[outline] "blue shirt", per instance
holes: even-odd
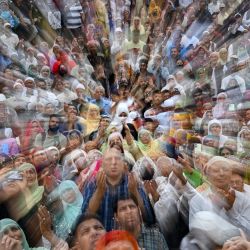
[[[101,110],[101,115],[107,115],[111,114],[111,107],[112,103],[109,99],[105,98],[102,97],[101,99],[97,101],[96,99],[88,99],[88,102],[92,103],[98,106]]]
[[[104,226],[107,231],[111,231],[115,227],[114,221],[114,205],[120,197],[124,197],[124,196],[128,195],[128,178],[126,174],[117,186],[112,186],[107,183],[107,185],[105,193],[97,213],[102,220]],[[142,188],[143,187],[138,187],[139,193],[143,201],[146,214],[147,221],[144,222],[150,225],[155,224],[155,219],[154,212],[147,195]],[[83,199],[84,199],[82,207],[82,212],[85,213],[88,207],[89,202],[95,191],[97,187],[96,184],[96,180],[89,182],[83,192]]]

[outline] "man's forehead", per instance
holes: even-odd
[[[136,204],[133,200],[134,199],[129,198],[128,199],[120,200],[118,202],[118,210],[119,208],[120,207],[125,206],[133,204],[133,205],[137,205]]]
[[[79,224],[78,228],[77,226],[77,230],[78,230],[91,227],[96,225],[100,225],[102,226],[101,222],[98,220],[94,218],[93,218],[86,220]]]
[[[108,150],[107,150],[105,154],[104,153],[104,158],[106,158],[110,156],[111,155],[122,156],[120,152],[121,151],[116,150],[118,149],[112,148]],[[113,137],[112,139],[114,139]]]

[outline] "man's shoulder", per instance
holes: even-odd
[[[150,242],[154,242],[154,244],[159,244],[164,238],[163,234],[160,231],[159,227],[155,225],[150,227],[143,225],[142,227],[141,234],[139,238],[139,241],[143,239],[145,241],[150,240]]]

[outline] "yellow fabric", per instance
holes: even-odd
[[[98,106],[94,104],[90,104],[89,103],[87,112],[86,117],[85,121],[84,119],[84,124],[86,131],[85,135],[88,135],[94,131],[96,131],[98,129],[100,118],[100,110]],[[94,110],[98,111],[98,115],[94,116],[93,117],[90,113],[90,110]]]

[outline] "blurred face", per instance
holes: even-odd
[[[100,114],[99,113],[98,109],[93,107],[94,108],[90,108],[88,114],[90,117],[96,117]]]
[[[247,110],[245,114],[245,118],[247,122],[248,121],[250,120],[250,110]]]
[[[140,20],[139,19],[135,19],[134,22],[134,26],[135,28],[139,28],[140,22]]]
[[[243,192],[244,190],[244,183],[243,179],[240,175],[236,174],[232,174],[230,182],[231,189],[232,188],[240,192]]]
[[[221,152],[221,156],[224,156],[226,158],[230,156],[231,154],[231,153],[228,149],[224,148]]]
[[[158,105],[160,105],[162,101],[162,94],[158,93],[156,94],[154,94],[153,97],[153,104]]]
[[[55,89],[59,91],[63,91],[64,90],[64,86],[65,86],[62,80],[57,80],[55,87]]]
[[[46,162],[47,162],[48,159],[47,158],[46,152],[43,150],[39,150],[41,151],[37,151],[33,156],[33,159],[34,165],[39,166],[37,165],[42,165]]]
[[[98,100],[102,97],[103,97],[105,93],[103,89],[101,88],[97,88],[94,94],[94,98],[97,100]]]
[[[178,55],[178,50],[175,48],[174,47],[171,51],[172,58],[173,57],[177,57]]]
[[[179,83],[180,82],[184,80],[184,74],[180,73],[177,73],[176,75],[176,79]]]
[[[63,200],[67,203],[73,203],[76,199],[76,194],[74,190],[75,189],[70,188],[68,189],[67,189],[63,192],[62,197]]]
[[[41,73],[42,77],[46,78],[49,77],[50,73],[50,69],[48,68],[44,68],[46,69],[41,70]]]
[[[122,142],[120,137],[119,136],[115,136],[111,139],[110,140],[109,146],[110,145],[117,145],[122,146]]]
[[[71,148],[76,149],[79,145],[80,147],[80,139],[77,137],[72,137],[74,138],[70,138],[68,141],[68,143],[70,147]]]
[[[38,122],[34,121],[33,123],[32,121],[32,133],[37,133],[38,132],[40,127],[39,126]]]
[[[118,201],[117,210],[117,214],[116,212],[115,217],[118,222],[120,229],[124,230],[133,231],[135,227],[137,227],[140,223],[140,216],[138,207],[132,199],[127,199],[129,200],[122,200]]]
[[[37,83],[37,87],[41,89],[46,90],[47,89],[47,85],[46,82],[40,81],[38,82]]]
[[[9,237],[19,241],[22,242],[22,235],[21,230],[17,227],[19,226],[13,225],[9,227],[3,231],[3,234],[9,236]]]
[[[48,114],[53,114],[55,110],[54,111],[54,106],[51,104],[47,104],[45,108],[45,113]]]
[[[78,250],[94,250],[96,246],[97,241],[99,240],[101,236],[105,234],[106,231],[105,230],[103,226],[98,220],[94,219],[90,219],[83,222],[77,227],[76,238],[76,246]]]
[[[20,166],[22,164],[26,162],[26,160],[24,156],[22,156],[18,157],[16,160],[15,158],[14,164],[15,169],[16,168]]]
[[[225,61],[227,60],[228,54],[226,48],[225,50],[221,50],[219,53],[221,59]]]
[[[220,125],[216,124],[212,124],[210,127],[210,131],[212,135],[219,136],[221,131],[221,129]]]
[[[22,180],[15,180],[5,179],[1,184],[1,192],[3,196],[7,196],[6,198],[8,199],[13,197],[18,194],[22,191]]]
[[[110,46],[109,40],[107,40],[105,39],[103,44],[105,48],[109,48]]]
[[[139,137],[140,137],[141,142],[144,144],[149,144],[151,140],[150,134],[148,133],[141,133]]]
[[[27,185],[29,188],[33,186],[36,181],[36,175],[37,177],[35,169],[31,168],[29,169],[28,169],[24,171],[24,175],[26,176],[27,184]]]
[[[32,80],[28,80],[24,82],[26,88],[32,88],[30,89],[34,88],[34,82]]]
[[[100,126],[106,128],[109,126],[110,122],[110,120],[105,118],[102,118],[100,122]]]
[[[146,70],[147,68],[147,64],[145,63],[140,63],[140,70]]]
[[[116,149],[111,148],[104,156],[103,159],[103,168],[106,175],[108,177],[112,179],[116,179],[116,180],[121,178],[124,171],[124,165],[122,156],[120,152]]]
[[[224,190],[228,188],[229,186],[232,174],[231,168],[229,167],[227,163],[219,161],[217,161],[209,167],[208,172],[208,178],[212,185],[216,187]]]

